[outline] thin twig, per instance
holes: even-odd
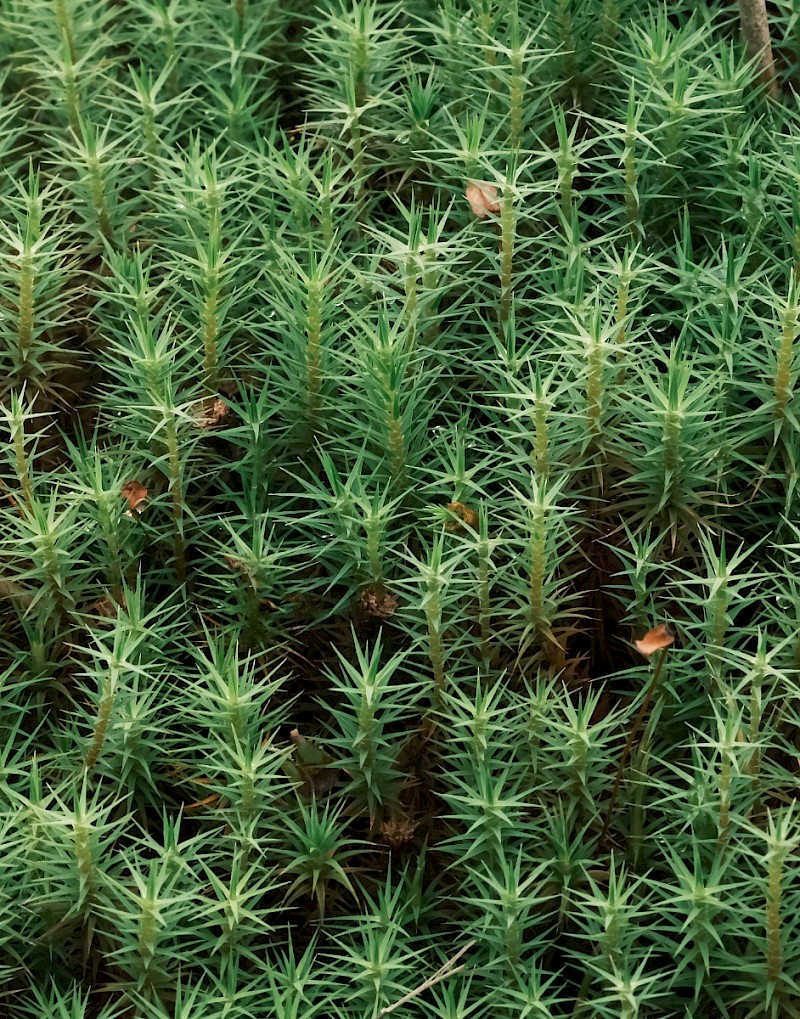
[[[413,999],[426,990],[447,977],[459,972],[463,969],[463,965],[453,968],[455,962],[476,943],[474,939],[465,944],[458,952],[444,963],[435,973],[419,986],[392,1004],[381,1009],[377,1014],[376,1019],[381,1019],[389,1014],[402,1005]]]
[[[757,61],[759,78],[771,99],[778,99],[778,87],[772,50],[768,17],[765,0],[739,0],[740,21],[749,56]]]

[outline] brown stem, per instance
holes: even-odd
[[[643,702],[639,712],[630,732],[618,767],[612,792],[601,835],[602,840],[608,831],[615,806],[625,765],[628,759],[636,737],[653,696],[667,653],[666,647],[661,653]]]
[[[773,58],[766,5],[766,0],[739,0],[740,22],[749,55],[758,59],[760,81],[765,86],[770,97],[774,99],[778,99],[778,89]]]

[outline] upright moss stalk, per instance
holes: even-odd
[[[366,341],[360,340],[365,402],[372,420],[378,427],[381,454],[385,459],[395,490],[402,491],[407,487],[408,479],[410,427],[419,424],[413,421],[412,412],[421,397],[421,390],[415,387],[417,373],[411,355],[414,332],[410,333],[401,317],[392,325],[387,308],[379,308],[376,324],[370,326],[370,333]]]
[[[509,96],[510,124],[509,145],[512,152],[518,152],[522,144],[524,123],[524,98],[525,94],[524,81],[523,50],[517,45],[510,53],[510,73]]]
[[[492,658],[491,591],[492,563],[491,558],[491,546],[489,536],[489,518],[486,506],[482,506],[479,513],[478,528],[479,532],[476,543],[478,591],[478,621],[481,645],[481,660],[486,666]]]
[[[796,357],[795,342],[798,332],[798,318],[800,311],[795,286],[793,282],[789,296],[780,313],[780,338],[775,361],[773,389],[774,397],[775,437],[776,442],[785,422],[787,409],[793,393],[795,359]]]
[[[719,809],[717,843],[717,851],[721,854],[726,851],[730,835],[731,814],[734,776],[739,773],[739,762],[737,752],[740,745],[739,737],[742,723],[741,714],[734,709],[729,708],[724,717],[719,717],[719,730],[717,740],[717,747],[719,755]]]
[[[500,202],[500,290],[499,313],[501,327],[505,326],[510,319],[513,303],[514,279],[514,257],[516,234],[516,220],[515,199],[511,169],[509,169]]]
[[[110,723],[118,688],[119,668],[112,665],[104,677],[93,734],[90,744],[85,756],[85,768],[90,771],[96,764],[102,749]]]
[[[402,656],[395,655],[381,665],[381,647],[378,641],[371,650],[355,642],[356,661],[352,664],[339,655],[342,668],[341,677],[331,677],[334,686],[342,695],[342,706],[334,712],[343,734],[334,741],[346,754],[344,765],[350,770],[352,790],[359,808],[366,813],[372,828],[397,807],[403,775],[396,763],[404,740],[398,736],[391,737],[389,727],[393,720],[404,717],[408,712],[397,703],[397,685],[391,681],[402,661]]]
[[[79,84],[79,70],[76,66],[76,59],[74,55],[74,42],[70,45],[70,40],[65,34],[63,43],[62,58],[62,72],[61,77],[64,115],[68,126],[75,137],[79,137],[82,120],[81,116],[82,108],[81,94]]]
[[[786,972],[787,955],[793,954],[786,943],[786,932],[789,922],[785,884],[789,876],[788,863],[800,843],[796,821],[791,807],[776,814],[769,813],[767,820],[767,830],[760,833],[765,842],[764,862],[764,899],[765,969],[766,985],[759,995],[765,1002],[771,1015],[779,1015],[784,1008],[791,1015],[790,1002],[794,996],[793,983]]]
[[[620,265],[616,291],[616,302],[614,315],[616,330],[614,341],[617,363],[625,358],[629,327],[629,311],[630,287],[633,279],[632,256],[630,249],[626,249],[624,258]],[[625,380],[624,367],[617,377],[620,383]]]
[[[477,6],[478,10],[477,15],[478,41],[484,44],[483,55],[483,60],[486,67],[494,67],[496,62],[495,50],[491,44],[495,15],[493,0],[478,0]]]
[[[626,224],[632,243],[636,243],[641,239],[643,232],[641,218],[639,183],[639,170],[637,158],[637,143],[639,136],[635,88],[631,83],[623,141],[622,167],[623,171],[623,188]]]
[[[27,447],[30,440],[27,434],[27,423],[32,415],[30,409],[24,405],[22,397],[15,393],[11,399],[11,406],[6,413],[6,423],[9,429],[14,462],[18,484],[26,508],[29,512],[33,510],[34,502],[34,493],[31,475],[30,460]]]
[[[57,27],[64,38],[71,63],[74,64],[77,59],[77,49],[72,15],[71,4],[66,0],[54,0],[54,14]]]
[[[566,234],[568,238],[572,233],[575,198],[574,182],[579,166],[578,154],[575,144],[575,137],[579,126],[576,120],[571,129],[568,127],[565,113],[560,109],[554,109],[554,118],[557,140],[557,147],[554,151],[553,157],[556,165],[561,216],[566,229]]]
[[[306,368],[306,419],[309,435],[313,438],[318,431],[321,406],[321,348],[322,326],[322,305],[323,281],[318,275],[309,280],[306,335],[307,339]]]
[[[436,690],[435,703],[441,705],[441,699],[446,689],[445,658],[442,628],[443,609],[442,596],[446,581],[442,568],[443,545],[440,536],[431,547],[428,563],[423,566],[422,573],[424,588],[423,602],[428,634],[428,652]]]
[[[667,657],[667,648],[663,648],[660,653],[647,688],[639,711],[630,729],[617,769],[603,825],[603,835],[607,834],[616,806],[617,797],[627,761],[634,745],[651,702],[657,689],[661,673]]]
[[[572,7],[572,0],[555,0],[554,19],[555,30],[562,63],[562,76],[569,95],[575,95],[578,87],[578,65],[576,47],[576,38]]]
[[[185,496],[183,484],[183,470],[175,408],[165,405],[164,410],[165,419],[164,424],[165,437],[164,441],[167,455],[168,485],[173,527],[173,537],[174,559],[177,583],[182,587],[186,584],[188,577],[187,569],[185,535]]]
[[[602,49],[613,47],[619,34],[621,19],[620,0],[603,0],[602,9],[601,27],[599,38],[599,44]]]
[[[612,336],[615,330],[613,324],[610,331],[604,320],[607,313],[605,308],[599,303],[589,311],[584,324],[580,324],[580,339],[585,347],[584,358],[584,385],[586,405],[586,428],[587,450],[594,460],[598,487],[601,493],[605,487],[604,478],[606,447],[610,439],[609,411],[612,401],[609,369]]]
[[[32,246],[30,237],[26,236],[22,244],[19,262],[19,300],[17,325],[18,341],[18,358],[20,365],[22,379],[26,381],[31,369],[30,358],[34,337],[34,267]]]
[[[217,392],[219,385],[219,344],[220,332],[219,317],[223,298],[221,266],[226,258],[221,250],[219,233],[209,236],[207,244],[199,250],[201,303],[200,310],[200,324],[203,347],[203,370],[205,387],[212,394]],[[218,229],[218,220],[214,224]]]
[[[233,4],[237,36],[238,39],[242,39],[244,32],[247,4],[247,0],[233,0]]]
[[[531,450],[530,459],[538,484],[546,484],[549,478],[551,466],[550,417],[552,402],[546,390],[547,383],[542,379],[540,369],[537,364],[535,375],[535,387],[531,414],[532,422]]]

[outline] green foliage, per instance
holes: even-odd
[[[798,121],[800,6],[788,0],[769,5],[780,97],[774,99],[742,44],[734,4],[584,0],[5,0],[0,9],[0,801],[0,1010],[12,1019],[415,1019],[800,1017],[798,750],[800,727],[800,229]],[[655,653],[634,643],[667,621],[676,641]]]

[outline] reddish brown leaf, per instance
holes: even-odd
[[[641,654],[648,657],[658,650],[664,649],[670,646],[676,638],[667,624],[659,624],[646,633],[641,640],[636,640],[635,645]]]
[[[493,185],[485,183],[471,182],[466,189],[466,197],[474,214],[480,218],[484,218],[489,213],[498,213],[500,209],[500,204],[497,198],[497,189]]]
[[[221,799],[220,794],[216,793],[213,793],[206,797],[193,803],[187,804],[185,805],[186,809],[195,809],[200,807],[216,805]]]
[[[127,500],[130,508],[126,511],[126,515],[131,516],[141,514],[144,508],[144,504],[147,498],[148,490],[138,480],[130,480],[123,485],[121,491]]]
[[[456,516],[457,520],[449,520],[445,525],[446,530],[451,531],[460,531],[467,527],[477,530],[478,524],[478,515],[476,511],[470,507],[460,502],[454,502],[447,504],[446,509]]]

